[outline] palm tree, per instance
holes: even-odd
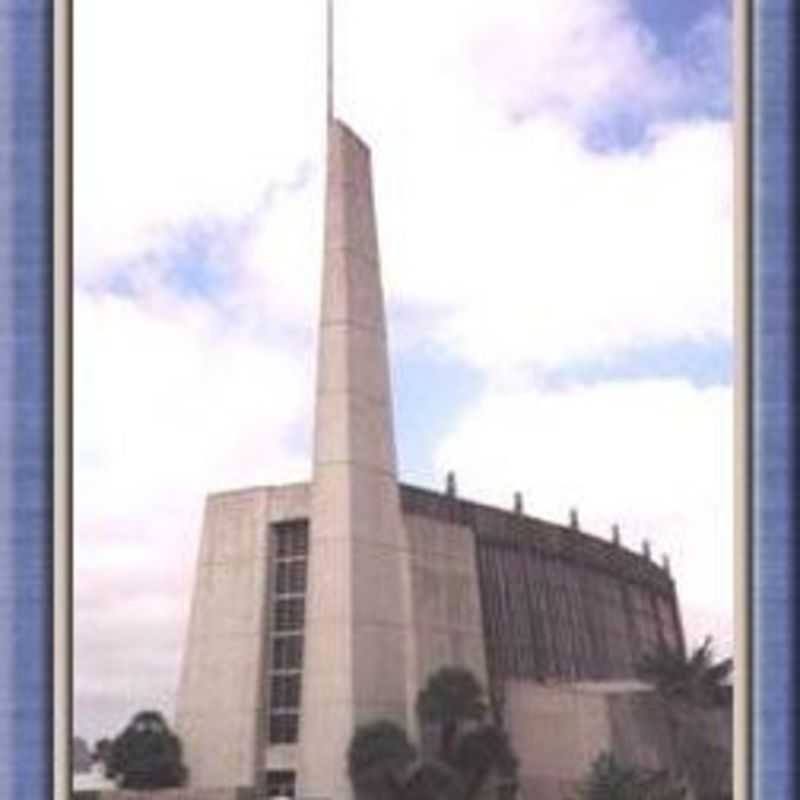
[[[734,662],[728,658],[715,663],[711,638],[707,637],[687,658],[682,652],[662,647],[642,659],[637,670],[640,678],[653,684],[663,700],[676,754],[699,799],[726,796],[731,776],[731,755],[704,732],[709,710],[727,705],[730,697],[730,678]]]
[[[506,780],[507,784],[516,786],[517,761],[507,736],[500,726],[485,721],[488,709],[482,685],[469,670],[459,667],[445,667],[434,673],[418,695],[417,712],[422,723],[434,723],[440,726],[438,760],[457,775],[459,788],[454,794],[462,800],[472,800],[480,791],[492,772]]]
[[[435,723],[441,727],[438,752],[430,757],[420,757],[402,729],[391,721],[379,721],[357,728],[348,750],[348,773],[358,799],[381,800],[474,800],[492,773],[505,780],[505,789],[515,790],[517,763],[506,734],[499,726],[485,722],[487,709],[483,689],[471,672],[463,668],[447,667],[433,674],[417,697],[417,712],[422,722]]]
[[[491,724],[485,724],[461,734],[458,739],[453,756],[453,765],[461,775],[464,786],[461,800],[472,800],[480,791],[493,771],[508,783],[516,784],[516,776],[518,761],[512,749],[506,732]]]
[[[403,729],[391,721],[381,720],[357,728],[351,741],[348,752],[348,774],[355,790],[357,796],[398,800],[403,797],[403,789],[407,773],[417,759],[417,753]]]
[[[464,784],[462,778],[456,770],[440,760],[419,758],[404,773],[402,800],[463,800]]]
[[[448,763],[452,760],[454,743],[460,726],[467,721],[480,722],[486,713],[487,706],[483,698],[483,690],[479,682],[469,670],[459,667],[445,667],[434,673],[420,692],[417,699],[417,713],[421,723],[434,723],[440,725],[440,740],[439,755],[441,759]]]
[[[637,668],[637,672],[642,680],[652,683],[663,697],[670,700],[677,700],[692,706],[707,708],[724,704],[728,695],[729,680],[733,667],[733,661],[729,658],[714,663],[712,643],[711,637],[707,637],[699,647],[687,658],[682,651],[669,649],[663,644],[654,652],[643,657]]]

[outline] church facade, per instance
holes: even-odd
[[[193,787],[259,786],[266,794],[347,800],[353,795],[346,775],[346,751],[356,725],[382,718],[395,720],[416,736],[414,706],[418,691],[437,668],[458,665],[471,669],[498,703],[513,698],[512,725],[520,748],[529,730],[522,711],[530,704],[532,719],[554,698],[576,689],[558,708],[589,708],[596,698],[587,687],[630,685],[638,658],[661,643],[683,650],[683,634],[676,588],[667,568],[622,547],[616,534],[608,541],[581,531],[576,515],[566,526],[527,516],[518,496],[509,509],[494,508],[459,497],[452,479],[442,492],[405,485],[397,477],[386,327],[368,148],[348,126],[331,116],[328,123],[326,210],[312,477],[309,483],[232,490],[207,497],[175,722],[182,741]]]

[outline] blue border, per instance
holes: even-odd
[[[0,480],[6,485],[0,496],[5,505],[0,511],[1,556],[0,615],[2,674],[6,681],[0,690],[0,713],[6,720],[0,728],[0,796],[11,798],[42,798],[52,796],[51,688],[52,574],[52,313],[52,134],[52,4],[46,0],[0,0],[0,120],[0,236],[1,240],[0,359],[0,410],[2,422],[0,454]]]
[[[52,442],[51,369],[51,69],[52,4],[46,0],[0,0],[0,797],[43,798],[52,795],[51,734],[51,464]],[[752,8],[754,62],[752,148],[753,187],[752,362],[754,415],[752,420],[753,540],[753,798],[771,800],[796,797],[799,782],[794,730],[799,708],[793,691],[800,620],[795,615],[794,571],[797,504],[794,470],[798,437],[794,333],[798,324],[800,293],[794,267],[797,260],[795,194],[800,178],[791,125],[798,84],[797,34],[793,0],[759,0]]]
[[[793,343],[798,321],[797,233],[796,190],[799,173],[792,121],[798,84],[796,3],[792,0],[759,0],[753,12],[753,64],[752,187],[753,217],[752,366],[754,415],[752,420],[753,550],[753,774],[756,798],[795,798],[798,793],[798,771],[795,732],[798,709],[795,691],[796,655],[798,628],[794,574],[797,551],[797,500],[795,465],[798,440],[796,355]]]

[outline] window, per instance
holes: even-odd
[[[298,709],[300,705],[300,673],[294,673],[292,674],[281,674],[273,675],[271,682],[271,695],[270,699],[272,709]]]
[[[302,667],[303,635],[290,635],[288,636],[277,636],[272,639],[272,667],[273,671],[291,670],[298,670]]]
[[[295,743],[298,737],[302,683],[303,635],[305,620],[305,599],[308,546],[308,523],[304,519],[276,524],[272,529],[273,573],[272,577],[270,646],[271,652],[269,683],[269,743]]]
[[[301,594],[305,592],[306,578],[306,561],[304,557],[300,558],[295,557],[291,560],[282,560],[277,563],[276,568],[276,594]]]
[[[273,526],[275,535],[278,559],[294,557],[306,557],[308,550],[308,524],[306,520],[297,520],[278,523]]]
[[[304,597],[290,597],[284,598],[276,599],[274,609],[274,628],[275,632],[300,631],[304,628],[305,608],[305,601]]]
[[[266,772],[266,798],[277,798],[281,797],[294,798],[295,794],[295,773],[291,771],[277,770],[271,770]]]
[[[279,744],[283,743],[287,744],[296,743],[298,739],[299,725],[299,715],[296,713],[271,713],[269,721],[269,739],[271,744]]]

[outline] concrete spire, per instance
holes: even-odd
[[[346,752],[356,726],[377,719],[392,719],[405,727],[410,721],[411,689],[408,683],[409,566],[405,532],[402,523],[397,482],[386,330],[373,200],[369,149],[345,124],[334,118],[329,118],[324,257],[318,351],[308,588],[300,733],[299,796],[345,799],[352,796],[346,769]]]
[[[372,193],[370,154],[365,144],[341,121],[333,119],[329,128],[324,257],[318,349],[314,468],[315,474],[328,465],[351,464],[358,467],[374,469],[394,478],[395,472],[395,453],[385,317]]]

